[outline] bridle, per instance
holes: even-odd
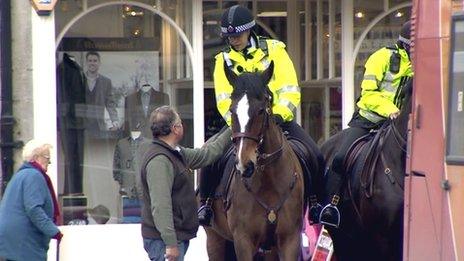
[[[254,135],[246,131],[244,132],[233,132],[231,137],[234,144],[235,146],[239,140],[244,139],[248,139],[252,140],[257,143],[259,149],[262,146],[265,129],[269,127],[269,119],[271,115],[271,103],[270,98],[267,97],[266,100],[265,118],[263,119],[261,128],[258,134],[259,135]],[[244,95],[247,95],[245,91]]]
[[[264,131],[269,125],[268,121],[270,116],[270,110],[268,107],[266,110],[265,117],[258,135],[257,136],[250,133],[246,131],[244,132],[236,132],[232,133],[232,141],[235,145],[239,140],[244,139],[248,139],[252,140],[257,143],[259,148],[262,144],[264,135]]]
[[[271,103],[269,99],[265,111],[265,115],[258,135],[254,135],[248,132],[238,132],[232,133],[232,141],[235,146],[240,140],[245,139],[249,139],[257,143],[257,147],[256,151],[257,157],[257,165],[258,169],[263,170],[266,165],[271,162],[277,159],[282,155],[283,147],[283,142],[280,144],[278,149],[270,153],[262,152],[263,141],[264,137],[265,130],[269,127],[269,121],[272,113],[270,107]]]

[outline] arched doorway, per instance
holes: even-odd
[[[139,203],[136,196],[141,192],[137,189],[135,173],[136,157],[135,152],[142,142],[150,139],[151,134],[146,121],[154,108],[167,104],[175,106],[181,115],[186,129],[183,145],[192,146],[194,129],[193,124],[193,48],[187,36],[192,34],[191,17],[191,3],[183,1],[146,1],[142,2],[126,1],[99,3],[90,6],[91,1],[68,1],[61,1],[55,15],[57,32],[56,43],[57,64],[58,160],[58,189],[66,224],[80,225],[63,227],[68,238],[61,247],[61,256],[68,260],[115,259],[108,256],[109,252],[118,259],[125,259],[120,255],[128,255],[126,260],[144,260],[146,255],[141,244]],[[103,226],[87,226],[87,224],[106,224]],[[128,239],[121,242],[121,237]]]

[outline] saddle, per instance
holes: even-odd
[[[370,198],[372,194],[375,170],[376,164],[379,158],[383,157],[382,152],[385,136],[388,131],[386,123],[379,129],[371,132],[355,140],[348,150],[347,154],[344,160],[344,168],[346,173],[349,174],[356,175],[353,171],[360,157],[365,155],[357,169],[361,169],[360,178],[361,185],[367,197]]]

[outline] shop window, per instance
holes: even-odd
[[[204,80],[212,82],[213,80],[214,67],[215,61],[214,57],[218,53],[224,48],[226,44],[225,39],[220,37],[220,28],[221,16],[223,11],[218,2],[216,1],[203,1],[203,29],[204,59]]]
[[[79,224],[140,223],[140,202],[138,198],[141,192],[136,179],[138,149],[152,139],[149,120],[151,112],[156,108],[163,105],[175,106],[183,119],[185,135],[182,145],[193,146],[193,84],[189,74],[190,63],[186,56],[185,47],[174,29],[159,16],[150,11],[135,5],[110,3],[78,19],[66,33],[57,48],[57,105],[59,152],[58,177],[58,191],[63,209],[64,224]],[[188,24],[191,18],[185,16],[185,8],[189,10],[187,1],[152,1],[151,6],[161,2],[161,7],[187,31],[191,29]],[[58,33],[73,16],[83,11],[74,1],[61,1],[56,14]],[[109,1],[88,1],[89,7]],[[65,9],[62,4],[69,4]]]
[[[449,73],[450,77],[450,89],[448,97],[448,112],[446,136],[447,138],[447,146],[446,157],[447,163],[464,165],[464,140],[462,137],[462,129],[464,126],[464,87],[462,83],[464,82],[464,15],[458,15],[453,17],[452,23],[451,34],[450,67]]]
[[[311,26],[311,44],[310,42],[311,50],[311,59],[310,64],[306,65],[311,67],[309,80],[310,79],[316,79],[317,77],[317,65],[318,67],[317,60],[317,41],[318,37],[317,32],[317,3],[315,2],[311,2],[310,5],[311,19],[311,23],[307,26]]]
[[[321,144],[328,138],[338,132],[342,129],[341,117],[342,113],[341,94],[341,88],[335,84],[324,84],[317,87],[302,88],[302,101],[301,105],[302,123],[303,128],[309,133],[316,143]]]

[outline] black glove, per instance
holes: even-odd
[[[281,126],[284,122],[283,118],[281,118],[283,117],[277,114],[274,114],[273,117],[274,117],[274,121],[275,121],[277,125]]]
[[[63,236],[64,235],[60,232],[56,233],[52,238],[57,239],[55,240],[61,241],[61,240]]]

